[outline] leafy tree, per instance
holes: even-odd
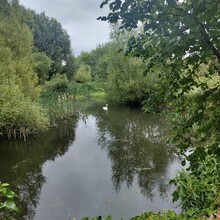
[[[207,83],[203,81],[199,83],[198,74],[206,77],[213,77],[219,70],[220,53],[219,34],[219,17],[220,19],[219,11],[220,9],[218,0],[210,2],[197,0],[192,2],[187,0],[181,2],[172,0],[168,1],[123,1],[118,0],[114,1],[105,0],[101,5],[109,4],[110,12],[108,16],[100,18],[114,23],[121,19],[121,28],[130,29],[138,27],[138,22],[141,22],[144,31],[137,36],[130,39],[130,52],[134,55],[144,57],[147,62],[147,72],[154,64],[161,63],[166,69],[169,68],[172,70],[167,77],[171,87],[171,91],[170,95],[180,98],[185,94],[195,87],[201,87],[201,95],[195,101],[194,111],[201,111],[200,114],[195,115],[186,126],[191,128],[194,123],[198,123],[205,117],[211,117],[206,114],[208,103],[216,109],[212,112],[218,112],[219,104],[218,96],[220,88],[218,83],[212,88],[207,87]],[[189,146],[193,143],[189,138],[185,146]],[[206,71],[201,71],[205,64],[207,66]],[[218,128],[213,128],[216,134]],[[205,107],[203,103],[207,103]]]
[[[90,66],[86,65],[81,65],[78,69],[74,78],[76,82],[83,83],[88,82],[92,80],[91,74],[91,70]]]
[[[36,74],[33,70],[30,60],[32,49],[33,38],[31,33],[29,29],[25,26],[14,20],[14,18],[5,18],[7,19],[2,18],[0,25],[0,35],[2,50],[1,58],[2,64],[2,69],[6,68],[8,70],[1,73],[6,77],[12,77],[13,79],[13,74],[17,75],[16,82],[27,96],[33,99],[38,96],[39,92],[37,85],[37,78]],[[3,52],[6,52],[5,56],[4,57]]]
[[[41,52],[36,52],[32,54],[32,61],[34,68],[34,69],[37,73],[38,74],[39,82],[42,83],[49,78],[49,72],[51,68],[51,64],[52,62],[51,60],[45,53]]]
[[[171,66],[175,77],[177,80],[172,84],[175,90],[180,83],[183,89],[182,93],[190,90],[191,85],[197,85],[194,78],[196,71],[200,66],[202,64],[209,64],[209,70],[208,75],[214,74],[218,68],[220,56],[219,47],[220,47],[218,38],[220,30],[219,29],[219,2],[215,0],[211,2],[196,0],[192,2],[188,0],[181,2],[173,0],[165,1],[130,1],[128,0],[123,2],[119,0],[114,1],[106,0],[101,5],[102,8],[105,4],[108,4],[111,11],[108,16],[100,18],[114,23],[121,19],[121,28],[130,29],[138,27],[138,22],[140,22],[143,27],[143,32],[136,38],[132,38],[130,41],[130,52],[143,57],[147,59],[149,69],[153,65],[159,62]],[[182,71],[187,71],[186,76],[183,76]]]
[[[93,56],[94,51],[90,51],[92,52],[81,52],[80,55],[77,60],[78,61],[78,65],[82,64],[90,66],[91,69],[92,67],[92,70],[95,66],[97,60],[96,59],[94,55]]]
[[[110,12],[107,16],[101,17],[99,19],[115,23],[121,20],[121,28],[130,30],[141,25],[142,30],[137,37],[132,37],[129,41],[128,53],[144,58],[147,64],[146,74],[156,65],[162,65],[165,71],[167,71],[166,80],[170,88],[167,92],[167,97],[175,101],[176,111],[181,112],[188,111],[189,115],[175,129],[176,135],[174,139],[180,150],[184,154],[193,146],[193,150],[187,158],[190,162],[189,172],[187,175],[193,175],[197,177],[201,174],[200,165],[210,155],[214,155],[218,159],[217,163],[220,163],[219,157],[220,111],[220,85],[219,81],[220,65],[220,4],[218,0],[209,1],[205,0],[186,0],[182,1],[172,0],[165,0],[157,1],[149,0],[145,1],[133,0],[104,0],[100,6],[109,5]],[[191,202],[190,197],[178,195],[184,203],[190,206]],[[198,91],[195,96],[191,98],[190,103],[187,97],[193,91]],[[184,183],[179,178],[178,192],[180,193]],[[207,83],[211,78],[215,78],[216,82],[211,86]],[[210,184],[214,184],[219,187],[219,180],[215,181],[210,180]],[[215,169],[215,163],[212,163],[209,169]],[[203,176],[207,175],[207,169],[203,169]],[[204,197],[204,203],[208,204],[207,197]],[[218,208],[219,204],[213,204],[214,209]],[[199,186],[195,189],[202,189]],[[207,190],[204,194],[208,195]]]
[[[78,58],[78,65],[89,65],[91,68],[91,74],[94,80],[99,81],[106,81],[107,79],[107,66],[108,64],[107,57],[109,53],[111,47],[111,43],[107,43],[103,45],[99,45],[96,49],[91,51],[92,52],[82,52]]]
[[[46,82],[44,88],[44,93],[47,93],[51,91],[54,92],[65,92],[67,90],[68,86],[68,80],[66,76],[66,75],[57,74],[55,75],[51,78],[51,80]]]
[[[8,17],[0,16],[0,93],[0,104],[1,108],[0,115],[0,129],[1,133],[7,133],[9,138],[13,134],[16,138],[16,133],[19,131],[25,137],[30,131],[45,128],[48,122],[43,110],[34,102],[37,100],[40,91],[38,85],[37,75],[34,71],[31,62],[32,49],[33,41],[33,37],[29,28],[17,21],[16,16],[14,17],[9,13]],[[8,8],[9,12],[11,6],[9,3]]]
[[[114,47],[113,45],[111,53],[109,53],[107,71],[108,75],[107,88],[107,97],[112,101],[118,103],[136,104],[141,105],[144,99],[143,99],[146,93],[147,87],[147,80],[142,77],[145,67],[144,63],[140,59],[136,58],[131,58],[125,57],[123,53],[119,53],[117,45]]]
[[[61,73],[67,74],[71,79],[73,72],[71,71],[75,71],[75,66],[74,57],[71,50],[71,44],[69,36],[66,31],[62,28],[61,24],[54,18],[51,18],[45,15],[45,13],[38,14],[31,10],[23,8],[23,13],[25,14],[23,18],[23,22],[29,26],[33,32],[34,36],[34,43],[35,49],[39,52],[43,52],[52,60],[51,67],[49,74],[50,79],[54,74]]]

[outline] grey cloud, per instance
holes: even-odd
[[[98,45],[104,43],[108,41],[109,31],[109,27],[108,23],[95,20],[100,16],[107,14],[107,9],[100,9],[99,6],[102,0],[36,0],[20,0],[20,3],[26,7],[35,10],[38,14],[44,11],[47,16],[56,18],[59,21],[70,36],[74,53],[77,55],[82,51],[89,51],[93,49]]]

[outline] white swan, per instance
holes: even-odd
[[[108,104],[105,104],[107,105],[103,107],[103,110],[107,111],[108,109]]]

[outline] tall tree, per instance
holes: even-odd
[[[51,68],[49,72],[49,78],[50,78],[57,73],[66,73],[70,76],[70,71],[75,71],[75,67],[74,56],[71,49],[71,44],[69,36],[62,26],[55,18],[51,18],[45,15],[45,13],[38,14],[31,10],[23,8],[24,15],[23,21],[32,29],[34,36],[34,43],[35,49],[39,52],[44,52],[52,61]],[[71,73],[74,74],[74,72]]]

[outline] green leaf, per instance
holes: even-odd
[[[18,212],[19,210],[16,205],[14,201],[10,199],[8,200],[3,203],[3,207],[4,207],[9,210],[13,211]]]

